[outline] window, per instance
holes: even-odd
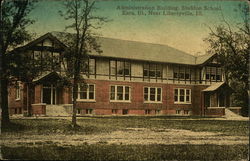
[[[184,110],[184,115],[188,115],[189,114],[189,110]]]
[[[174,89],[174,102],[177,103],[191,103],[191,89],[186,89],[176,88],[178,89]]]
[[[93,113],[93,109],[86,109],[86,114],[92,114]]]
[[[112,114],[117,114],[118,112],[118,110],[116,109],[112,109]]]
[[[162,76],[162,66],[159,64],[144,64],[143,72],[143,76],[147,78],[161,78]]]
[[[34,51],[33,56],[35,60],[37,60],[41,59],[41,51]]]
[[[161,102],[162,93],[162,89],[161,88],[151,87],[144,87],[144,101],[147,102]]]
[[[123,109],[122,112],[123,115],[125,115],[129,113],[129,110],[127,109]]]
[[[110,100],[113,101],[128,101],[126,102],[130,101],[130,87],[128,86],[122,86],[116,85],[112,85],[110,89]]]
[[[146,109],[145,112],[145,114],[151,114],[151,110],[150,109]]]
[[[81,112],[82,110],[78,108],[77,110],[77,114],[81,114]]]
[[[161,110],[155,110],[155,114],[161,114]]]
[[[221,79],[221,68],[217,68],[216,70],[216,67],[206,67],[206,73],[205,78],[206,80],[210,80],[210,78],[213,82],[215,80],[220,81]]]
[[[176,114],[181,114],[181,110],[176,110]]]
[[[89,74],[95,74],[95,59],[89,59],[88,65],[88,69],[89,71],[88,70]]]
[[[117,75],[118,76],[129,76],[130,74],[130,66],[131,66],[130,62],[124,61],[115,61],[111,60],[110,63],[110,74],[113,76]]]
[[[21,84],[20,81],[17,81],[16,88],[16,93],[15,98],[16,100],[20,100]]]
[[[90,100],[95,100],[95,85],[89,84],[78,84],[78,94],[77,99],[80,100],[88,100],[92,101]]]
[[[174,71],[173,69],[174,74],[172,75],[174,75],[174,79],[181,79],[182,80],[186,79],[190,79],[190,74],[191,76],[190,72],[190,68],[186,67],[174,67]]]

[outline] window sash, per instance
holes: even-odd
[[[113,101],[130,101],[130,88],[129,86],[113,85],[110,88],[110,100]]]
[[[87,85],[82,84],[78,84],[78,89],[77,100],[95,100],[95,85],[93,84],[85,84]]]
[[[89,74],[95,74],[95,59],[89,59],[89,65],[88,63],[89,67]]]
[[[162,100],[162,88],[152,87],[144,87],[144,101],[147,102],[161,102]]]
[[[191,89],[176,88],[175,90],[174,88],[174,102],[177,103],[191,103]]]

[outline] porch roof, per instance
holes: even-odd
[[[34,83],[41,83],[43,81],[47,81],[47,80],[52,78],[53,79],[61,79],[61,76],[56,72],[46,72],[42,74],[33,80]]]
[[[211,85],[202,91],[205,92],[211,92],[216,91],[220,88],[222,87],[227,89],[232,92],[233,92],[233,89],[230,87],[224,82],[217,82],[219,83],[215,83]]]

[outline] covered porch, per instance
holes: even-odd
[[[34,96],[34,102],[32,105],[32,114],[35,115],[45,115],[56,116],[60,116],[60,114],[65,115],[71,115],[72,109],[71,101],[71,96],[69,88],[62,85],[61,77],[58,73],[54,72],[50,72],[43,75],[39,77],[33,81],[35,83]]]
[[[225,114],[225,108],[231,107],[230,106],[230,95],[231,95],[233,91],[231,87],[230,87],[224,82],[218,82],[220,83],[215,83],[210,86],[202,91],[204,96],[204,101],[203,114],[206,116],[224,116]]]

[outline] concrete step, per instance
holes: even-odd
[[[68,105],[46,105],[46,116],[71,116],[72,114],[72,106]]]

